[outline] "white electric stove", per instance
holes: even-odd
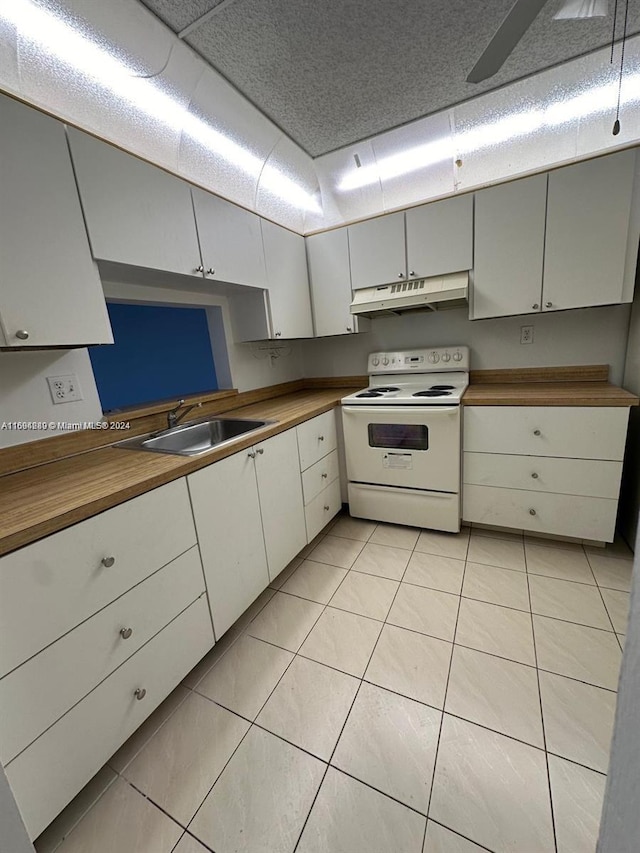
[[[461,398],[468,384],[469,350],[464,345],[388,353],[372,353],[369,357],[369,387],[343,398],[342,403],[350,512],[353,516],[413,526],[454,532],[460,529]]]

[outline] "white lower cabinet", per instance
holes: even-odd
[[[269,583],[269,579],[261,520],[253,451],[249,450],[238,453],[191,474],[187,477],[210,603],[215,635],[218,640]]]
[[[216,638],[220,638],[282,569],[306,544],[304,513],[295,429],[291,429],[190,475],[188,480],[196,526],[211,605],[212,616]]]
[[[185,479],[181,478],[0,558],[0,678],[194,545],[196,537]]]
[[[0,706],[3,710],[0,732],[0,759],[5,766],[18,754],[155,635],[205,591],[204,580],[198,550],[195,546],[35,656],[0,681]]]
[[[340,486],[335,411],[331,410],[307,421],[297,427],[300,468],[302,479],[307,542],[311,542],[315,537],[339,511],[341,507],[341,491]]]
[[[477,407],[464,407],[463,470],[463,521],[486,524],[586,540],[613,541],[614,536],[629,409],[621,407]]]
[[[297,439],[295,429],[290,429],[254,447],[258,489],[265,545],[270,579],[274,579],[306,544],[305,519],[300,471],[297,462]]]
[[[211,622],[206,598],[204,594],[192,604],[25,750],[4,769],[31,839],[37,837],[42,831],[173,689],[213,644]]]

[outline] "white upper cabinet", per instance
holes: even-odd
[[[266,274],[260,220],[259,216],[216,196],[194,187],[192,191],[197,228],[205,276],[210,279],[260,288],[266,288]]]
[[[74,129],[69,132],[73,160],[93,254],[96,259],[120,263],[134,266],[202,277],[203,269],[193,211],[190,186],[177,178],[114,147]]]
[[[368,320],[351,315],[350,308],[352,298],[348,235],[347,227],[311,236],[306,239],[307,258],[316,337],[347,334],[366,330],[370,324]]]
[[[472,319],[525,314],[539,311],[541,303],[545,230],[547,175],[543,174],[482,190],[475,195],[475,246],[473,291],[470,315]]]
[[[261,220],[270,307],[271,311],[272,338],[304,338],[313,336],[313,331],[305,243],[304,238],[286,229],[266,220]]]
[[[471,269],[473,264],[473,194],[468,194],[406,210],[407,274],[409,279],[443,275]]]
[[[102,286],[95,263],[92,259],[73,173],[63,125],[52,118],[2,95],[0,99],[0,345],[11,347],[71,346],[113,342]]]
[[[393,281],[406,279],[406,262],[404,212],[402,211],[348,226],[352,286],[354,290],[385,284]]]
[[[546,238],[545,246],[543,310],[554,310],[617,303],[623,300],[624,274],[635,164],[635,152],[630,150],[552,171],[549,176]]]

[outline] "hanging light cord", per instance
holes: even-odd
[[[617,20],[618,0],[615,0],[613,20],[613,29],[612,34],[611,49],[610,64],[613,64],[614,55],[615,39],[616,26]]]
[[[627,29],[629,5],[629,0],[626,0],[622,43],[621,50],[621,54],[619,78],[616,117],[612,131],[613,135],[618,135],[620,131],[620,122],[619,118],[620,112],[621,93],[623,73],[625,48],[627,33]]]

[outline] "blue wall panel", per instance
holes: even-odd
[[[103,411],[169,398],[177,398],[218,388],[205,309],[112,303],[107,304],[115,341],[114,345],[89,347],[89,352]]]

